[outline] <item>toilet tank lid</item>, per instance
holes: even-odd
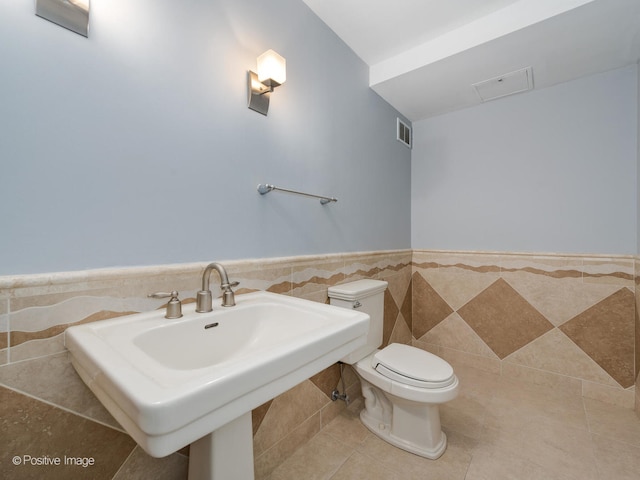
[[[364,298],[384,291],[388,287],[388,282],[384,281],[368,279],[364,279],[344,284],[333,286],[328,289],[328,297],[343,300],[355,300]]]

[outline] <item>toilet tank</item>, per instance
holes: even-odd
[[[357,310],[366,313],[370,316],[370,324],[366,344],[340,361],[352,365],[374,351],[382,344],[383,338],[384,303],[384,292],[388,286],[388,282],[378,280],[364,279],[331,287],[327,290],[331,305]]]

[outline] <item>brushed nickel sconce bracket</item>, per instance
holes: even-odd
[[[277,85],[272,86],[266,82],[259,82],[257,73],[252,71],[248,71],[247,79],[248,83],[248,108],[253,110],[266,116],[268,112],[271,93]]]
[[[88,37],[89,21],[89,0],[36,0],[36,15],[85,37]]]

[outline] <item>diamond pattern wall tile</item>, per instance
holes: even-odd
[[[488,287],[499,278],[499,273],[494,271],[493,268],[487,267],[488,271],[471,266],[458,263],[450,266],[440,268],[436,271],[432,270],[424,273],[424,277],[430,284],[455,311],[464,305]]]
[[[340,380],[340,366],[336,363],[308,379],[321,391],[329,398],[331,398],[331,394],[338,384]]]
[[[395,326],[399,311],[397,306],[393,297],[388,290],[385,290],[384,295],[384,310],[383,333],[383,345],[387,345],[391,336],[391,334]]]
[[[412,319],[413,318],[412,313],[412,286],[413,282],[411,281],[408,286],[404,299],[401,306],[401,313],[403,317],[406,322],[409,329],[411,331],[413,330]]]
[[[615,387],[616,383],[612,377],[558,328],[555,328],[525,346],[506,358],[506,362],[535,369],[539,371],[550,372],[573,378],[580,378],[597,384]]]
[[[553,328],[552,324],[503,279],[499,279],[457,311],[459,314],[494,352],[502,359],[529,343]]]
[[[575,317],[559,327],[565,334],[610,375],[624,388],[632,386],[635,380],[634,369],[634,348],[635,296],[628,288],[623,288]]]
[[[252,410],[252,419],[253,435],[255,435],[265,417],[268,412],[271,405],[273,401],[273,399]]]
[[[556,327],[561,325],[591,306],[607,297],[619,289],[616,285],[587,284],[583,283],[581,278],[556,278],[550,275],[536,274],[524,271],[503,274],[503,278],[519,292],[542,314]]]
[[[411,272],[410,267],[405,268],[396,274],[384,277],[380,276],[379,279],[388,281],[388,285],[387,289],[392,296],[397,305],[400,306],[403,302],[409,285],[411,280]]]
[[[389,339],[388,343],[398,343],[410,345],[412,341],[412,334],[404,320],[400,314],[397,321]]]
[[[412,284],[413,286],[412,290],[413,296],[412,302],[413,310],[412,320],[413,330],[413,336],[418,339],[441,322],[451,314],[453,310],[420,274],[416,272],[413,276]]]
[[[431,344],[492,358],[497,358],[495,354],[476,333],[457,313],[453,313],[418,340],[427,344]]]

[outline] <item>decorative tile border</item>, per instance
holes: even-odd
[[[206,263],[193,264],[98,270],[0,278],[0,364],[64,351],[59,336],[68,326],[161,307],[160,301],[147,298],[147,294],[156,291],[178,290],[183,301],[191,301],[201,286],[201,276]],[[239,294],[260,290],[326,301],[326,291],[329,286],[358,278],[377,278],[381,276],[393,276],[403,269],[410,269],[411,251],[389,251],[233,261],[223,262],[233,280],[240,280]],[[211,286],[214,297],[220,295],[217,278],[211,278]]]

